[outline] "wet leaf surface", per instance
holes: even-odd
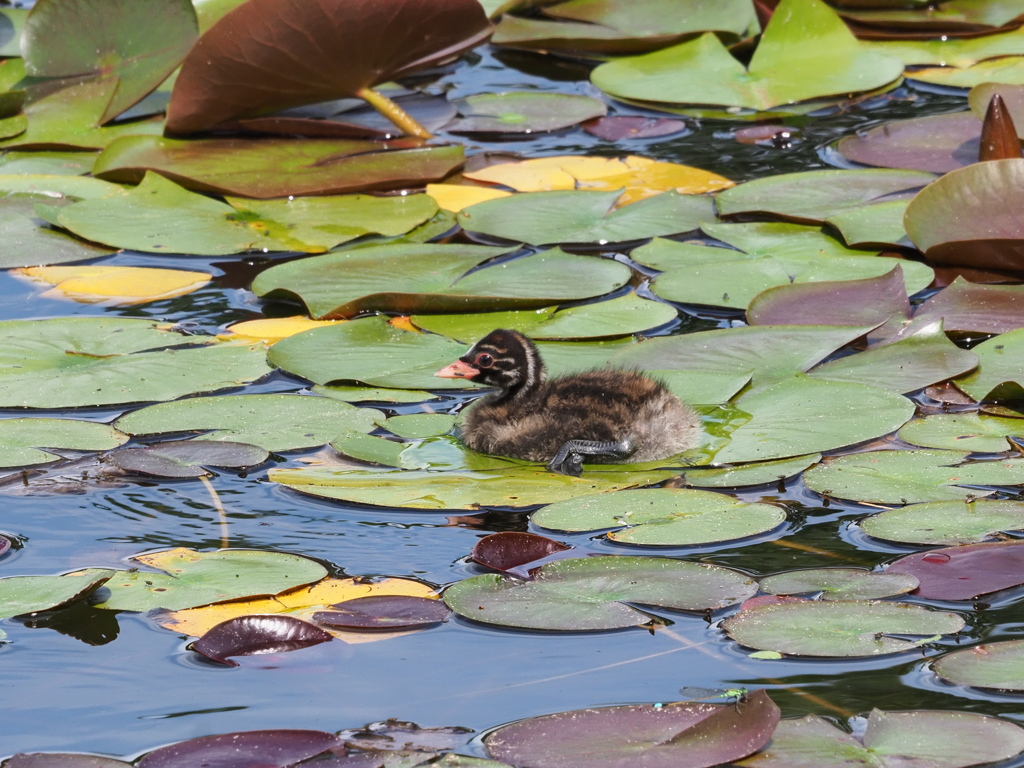
[[[996,417],[970,413],[956,414],[937,414],[909,422],[900,429],[899,436],[902,440],[921,447],[978,452],[1001,453],[1012,449],[1006,438],[1024,433],[1024,424],[1018,419]]]
[[[955,382],[957,386],[976,400],[989,399],[1019,399],[1021,390],[1024,389],[1024,370],[1021,366],[1019,352],[1024,342],[1024,329],[1002,334],[979,345],[973,349],[979,358],[979,366],[977,370],[959,378]]]
[[[816,464],[821,458],[820,453],[787,459],[753,463],[717,469],[705,469],[689,470],[683,474],[686,483],[693,486],[705,488],[728,488],[759,485],[769,483],[780,483],[783,479],[791,477]]]
[[[10,418],[0,420],[0,467],[19,467],[56,461],[61,455],[42,448],[78,451],[112,450],[127,441],[127,436],[110,426],[93,422],[67,419]]]
[[[197,440],[163,442],[145,447],[134,447],[111,452],[104,457],[104,461],[128,472],[161,477],[193,478],[207,476],[211,474],[205,467],[232,468],[245,468],[264,463],[269,457],[268,451],[260,447],[237,442]]]
[[[917,588],[919,582],[914,576],[849,568],[823,568],[789,571],[762,579],[760,585],[762,591],[775,595],[790,595],[819,593],[822,600],[840,601],[847,600],[872,600],[907,593]]]
[[[594,631],[645,625],[652,619],[649,615],[631,607],[627,603],[685,611],[707,611],[739,603],[756,593],[756,584],[740,573],[720,567],[663,558],[622,556],[607,556],[560,560],[543,566],[532,573],[532,580],[525,581],[497,575],[476,576],[456,583],[445,591],[444,598],[449,607],[461,616],[479,622],[526,629],[574,631]]]
[[[313,646],[333,639],[330,634],[310,623],[286,615],[266,616],[255,615],[230,619],[214,627],[191,645],[191,649],[216,662],[231,666],[238,666],[237,662],[231,661],[228,657],[283,653]]]
[[[525,532],[505,531],[485,536],[474,545],[471,556],[474,561],[484,566],[500,572],[506,572],[557,553],[572,550],[571,546],[543,536]]]
[[[915,504],[900,508],[887,510],[863,519],[858,525],[864,532],[876,538],[910,544],[933,545],[948,545],[978,543],[996,538],[1003,531],[1024,530],[1024,503],[1007,500],[980,500],[969,502],[950,501]]]
[[[249,768],[257,762],[263,768],[286,768],[300,761],[342,745],[341,740],[333,734],[319,731],[282,729],[219,734],[214,736],[206,736],[177,743],[147,753],[138,764],[142,768],[191,768],[205,764],[222,768]]]
[[[603,102],[587,96],[555,93],[520,92],[472,95],[454,102],[461,116],[446,126],[446,130],[453,133],[492,133],[527,134],[565,129],[585,121],[605,115],[608,109]]]
[[[687,130],[687,125],[684,120],[669,118],[637,117],[627,116],[609,116],[589,120],[583,124],[583,128],[589,133],[607,141],[619,141],[629,139],[641,139],[675,135]]]
[[[319,623],[332,629],[381,630],[393,630],[416,629],[448,621],[451,612],[441,600],[423,597],[398,595],[382,595],[358,598],[332,605],[330,610],[316,612],[312,618]]]
[[[115,575],[115,571],[91,568],[72,573],[56,576],[16,576],[0,579],[0,617],[4,618],[60,608],[88,595]]]
[[[950,113],[889,122],[866,131],[862,135],[848,136],[840,140],[836,146],[837,151],[846,158],[857,163],[885,168],[915,170],[924,172],[945,173],[977,162],[980,149],[981,121],[969,112]]]
[[[971,544],[912,554],[895,561],[888,566],[887,573],[908,574],[918,577],[920,585],[914,594],[927,599],[948,600],[966,600],[981,595],[1017,586],[1023,583],[1024,543],[1008,542]]]
[[[652,768],[705,768],[738,759],[757,751],[767,743],[779,720],[780,710],[764,691],[756,691],[745,698],[743,706],[705,704],[633,705],[572,711],[525,720],[499,729],[486,737],[485,744],[490,754],[509,763],[544,768],[568,768],[583,762],[596,768],[620,768],[640,764]]]
[[[1024,641],[1005,641],[1007,642],[988,643],[944,655],[933,663],[933,669],[938,676],[952,684],[994,689],[1016,691],[1024,690]]]

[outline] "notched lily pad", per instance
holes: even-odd
[[[4,618],[57,609],[73,602],[89,594],[112,578],[116,572],[111,570],[90,568],[68,574],[57,576],[19,576],[0,579],[0,618]]]
[[[67,419],[26,418],[0,420],[0,468],[16,467],[47,463],[58,460],[61,456],[42,448],[82,451],[109,450],[118,447],[127,441],[127,435],[105,424]]]
[[[923,503],[885,511],[862,520],[858,525],[866,534],[879,539],[911,544],[934,545],[948,545],[978,543],[996,538],[1002,532],[1024,530],[1024,502],[1005,500],[979,500],[970,502],[954,501]]]
[[[873,600],[910,592],[918,586],[918,581],[914,576],[871,571],[853,568],[823,568],[791,571],[764,578],[760,581],[761,590],[774,595],[794,595],[810,593],[821,593],[821,600]]]
[[[913,575],[919,579],[920,585],[914,594],[926,599],[949,600],[965,600],[1024,584],[1024,542],[1011,541],[1005,542],[963,545],[908,555],[890,564],[886,572]]]
[[[212,474],[204,467],[242,468],[254,466],[267,460],[269,453],[265,448],[238,442],[198,440],[166,442],[144,447],[134,447],[108,453],[103,460],[127,472],[169,478],[196,478]]]
[[[1019,419],[990,416],[974,413],[957,413],[953,414],[936,414],[910,421],[899,430],[898,437],[911,444],[929,448],[995,453],[1005,452],[1013,448],[1008,438],[1024,435],[1024,423]]]
[[[313,624],[290,616],[280,615],[266,616],[252,615],[230,619],[214,627],[191,645],[191,649],[215,662],[231,666],[239,666],[233,661],[227,657],[257,655],[286,652],[316,645],[334,639],[331,635]]]
[[[984,644],[947,654],[933,662],[933,669],[937,675],[951,684],[1010,691],[1024,691],[1024,640],[1018,640]]]

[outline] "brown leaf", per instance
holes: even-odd
[[[1022,157],[1021,147],[1012,117],[1002,97],[997,92],[991,98],[983,123],[979,156],[980,161],[1011,159],[1018,159]]]

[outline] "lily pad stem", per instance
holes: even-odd
[[[402,130],[407,135],[423,139],[432,139],[432,134],[428,131],[393,101],[384,95],[369,88],[363,88],[356,92],[357,96],[363,99]]]

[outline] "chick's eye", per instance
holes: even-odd
[[[494,361],[492,356],[486,353],[481,353],[476,356],[475,363],[479,368],[490,368]]]

